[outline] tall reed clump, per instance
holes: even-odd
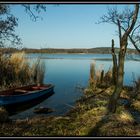
[[[95,90],[96,88],[96,86],[99,80],[99,71],[96,71],[95,66],[95,62],[92,62],[90,65],[90,72],[89,85],[91,89]]]
[[[113,84],[113,77],[111,76],[113,76],[112,72],[113,72],[111,68],[109,68],[107,72],[105,74],[103,78],[103,82],[105,83],[102,83],[106,86],[109,86]]]
[[[90,72],[89,85],[90,87],[94,88],[95,82],[95,76],[94,78],[95,74],[95,65],[96,64],[92,63],[90,65]]]
[[[31,81],[31,77],[32,71],[31,73],[30,65],[28,61],[25,57],[25,53],[23,52],[21,53],[16,53],[12,54],[9,60],[10,60],[10,64],[12,65],[11,70],[13,71],[13,75],[14,79],[13,79],[14,81],[13,82],[19,83],[24,85],[26,83],[30,83]]]
[[[41,59],[39,58],[38,57],[37,61],[34,62],[32,66],[33,82],[34,81],[38,86],[42,84],[43,84],[43,83],[45,72],[46,68],[45,70],[45,63],[39,60]]]
[[[96,90],[96,87],[101,86],[107,86],[111,84],[112,84],[112,72],[110,68],[106,73],[105,73],[101,65],[100,68],[96,70],[95,67],[95,62],[92,62],[90,65],[90,75],[89,82],[89,86],[92,90]]]
[[[25,57],[25,53],[23,52],[17,52],[19,53],[15,53],[10,56],[6,56],[1,54],[0,57],[0,85],[1,89],[4,88],[16,87],[19,86],[33,84],[39,82],[40,82],[42,85],[44,76],[45,70],[45,65],[39,61],[40,62],[36,62],[37,65],[29,63],[28,59]],[[33,77],[36,77],[37,76],[38,81]],[[38,72],[36,73],[35,74],[35,69]]]

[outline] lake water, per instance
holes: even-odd
[[[11,117],[12,118],[29,118],[33,116],[38,114],[33,113],[33,110],[37,107],[43,106],[51,108],[56,111],[52,113],[46,115],[63,115],[72,108],[70,106],[75,104],[75,101],[83,94],[75,87],[86,87],[88,83],[90,67],[90,63],[94,62],[96,63],[96,67],[97,69],[101,67],[106,71],[110,68],[112,67],[112,62],[111,60],[112,56],[108,54],[28,54],[27,57],[28,57],[30,61],[32,61],[38,57],[43,58],[41,59],[45,62],[46,70],[46,71],[44,79],[44,83],[51,83],[55,85],[54,91],[55,93],[50,97],[39,104],[29,109]],[[132,79],[133,81],[132,75],[134,74],[136,78],[140,75],[140,61],[131,60],[132,56],[128,56],[125,62],[125,67],[124,84],[127,85],[131,85],[133,84]],[[140,60],[140,56],[136,55],[132,57]]]

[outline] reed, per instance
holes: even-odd
[[[37,61],[34,62],[32,66],[32,72],[34,84],[35,83],[38,85],[43,84],[43,82],[46,68],[45,70],[45,63],[44,62],[39,59],[41,58],[38,58]]]
[[[27,58],[26,60],[25,53],[23,52],[19,52],[17,53],[13,53],[12,55],[8,56],[6,56],[1,54],[0,57],[0,84],[1,90],[7,88],[15,87],[25,85],[31,84],[38,83],[42,84],[45,72],[45,64],[39,60],[36,61],[35,64],[31,64]],[[35,78],[36,77],[38,78]]]
[[[123,123],[134,123],[134,119],[132,115],[130,115],[132,114],[127,111],[122,111],[118,116],[118,120],[122,122]]]
[[[95,77],[95,63],[91,63],[90,66],[90,74],[89,83],[90,87],[94,89],[95,87],[96,82]]]
[[[25,53],[23,52],[21,53],[16,53],[12,54],[10,58],[9,58],[11,66],[12,65],[11,69],[13,72],[14,79],[13,79],[14,81],[12,82],[17,81],[15,82],[20,83],[24,85],[26,83],[30,83],[31,79],[31,74],[32,74],[30,69],[30,65],[28,61],[25,57]]]
[[[113,77],[112,73],[112,69],[110,67],[109,69],[104,75],[104,76],[103,80],[105,85],[108,86],[112,85],[113,84],[112,79],[112,75]]]
[[[137,92],[140,92],[140,77],[138,77],[134,82],[134,87]]]
[[[103,65],[100,65],[99,68],[96,69],[95,62],[92,62],[90,65],[90,71],[89,84],[89,88],[93,90],[96,90],[96,88],[102,86],[107,86],[105,87],[112,85],[112,72],[111,68],[106,72],[104,72],[103,67]]]

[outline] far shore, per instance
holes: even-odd
[[[20,49],[19,47],[19,49],[15,48],[0,48],[0,52],[5,53],[11,53],[24,51],[26,53],[41,53],[56,54],[82,54],[80,55],[87,54],[109,54],[113,53],[111,51],[111,47],[99,47],[97,48],[82,48],[72,49],[74,48],[70,49],[62,49],[56,48],[58,49],[54,48],[46,48],[42,49],[24,48]],[[127,50],[127,54],[138,54],[138,52],[134,49],[132,49],[128,48]],[[117,54],[119,53],[119,48],[115,48],[116,55]]]

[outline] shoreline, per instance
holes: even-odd
[[[114,114],[106,114],[107,112],[107,108],[108,102],[113,90],[114,90],[114,86],[109,86],[111,87],[97,88],[93,93],[90,88],[86,88],[83,93],[83,95],[80,99],[76,101],[76,103],[69,112],[64,115],[54,116],[42,116],[42,115],[28,119],[20,119],[14,120],[8,124],[4,124],[2,128],[2,126],[0,126],[1,133],[1,137],[6,135],[11,136],[121,136],[138,136],[140,127],[138,120],[133,118],[130,113],[130,110],[135,111],[136,107],[132,106],[134,101],[133,102],[132,94],[130,94],[132,90],[131,87],[124,87],[120,97],[117,112]],[[137,117],[137,118],[140,117],[140,113]],[[134,123],[137,122],[136,126]]]

